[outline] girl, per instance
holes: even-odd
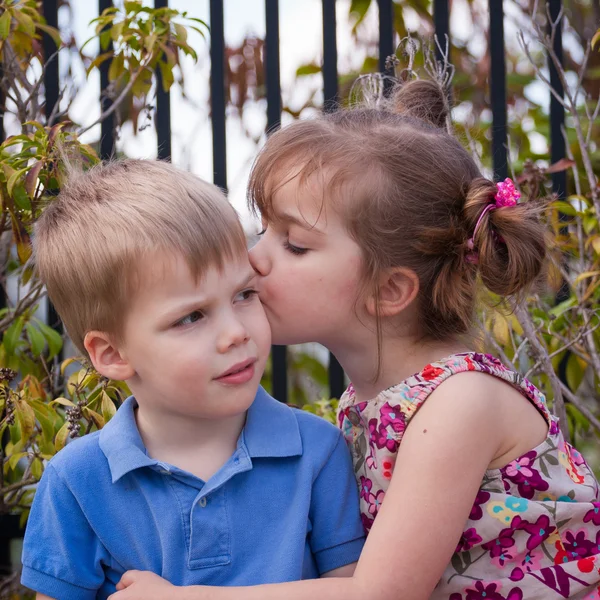
[[[175,588],[149,573],[126,573],[115,599],[190,598],[217,600],[347,600],[373,598],[380,600],[530,600],[599,598],[600,506],[598,484],[582,456],[565,442],[539,390],[490,356],[474,352],[469,337],[478,281],[499,297],[522,293],[541,273],[545,255],[544,231],[532,204],[519,204],[519,194],[509,180],[497,185],[483,178],[471,157],[447,129],[448,109],[443,91],[434,82],[416,81],[400,86],[388,107],[380,109],[353,109],[290,125],[270,137],[255,163],[250,184],[250,203],[263,214],[264,236],[251,252],[251,262],[261,277],[259,291],[277,344],[317,341],[332,350],[353,383],[340,400],[339,423],[352,449],[364,526],[370,534],[353,576],[246,588]]]

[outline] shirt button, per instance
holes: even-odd
[[[202,508],[206,507],[207,503],[207,501],[206,497],[202,497],[199,502],[199,504]]]

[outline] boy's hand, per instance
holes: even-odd
[[[117,592],[109,597],[109,600],[163,600],[166,598],[173,598],[175,593],[176,587],[161,577],[149,571],[142,571],[132,570],[125,573],[117,585]]]

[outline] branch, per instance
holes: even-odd
[[[561,382],[561,388],[564,395],[570,403],[578,409],[590,422],[595,428],[600,433],[600,422],[596,416],[589,410],[567,386]],[[562,428],[562,422],[561,424],[561,430]]]
[[[152,55],[142,64],[141,64],[133,78],[131,78],[127,85],[123,89],[117,98],[112,102],[110,107],[99,116],[97,120],[90,125],[77,132],[77,135],[80,136],[94,127],[106,119],[118,108],[132,88],[141,74],[148,66],[151,61]]]
[[[536,356],[540,363],[541,368],[548,378],[553,391],[553,411],[558,417],[562,431],[566,441],[569,441],[569,434],[568,423],[560,379],[555,372],[546,350],[541,343],[536,333],[530,314],[519,304],[515,304],[515,313],[530,343],[533,352]]]
[[[0,490],[3,496],[20,489],[29,485],[33,485],[37,482],[37,478],[31,477],[26,479],[25,479],[5,487]]]

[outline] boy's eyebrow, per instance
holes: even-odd
[[[325,235],[323,231],[316,226],[316,223],[312,225],[304,219],[301,219],[294,215],[284,211],[285,212],[279,212],[275,214],[276,219],[283,221],[290,222],[308,231],[318,233],[316,234]]]
[[[214,299],[209,296],[203,295],[186,302],[171,306],[163,315],[163,319],[169,319],[176,318],[181,314],[183,314],[189,311],[197,310],[208,304]],[[246,277],[240,279],[240,283],[235,286],[235,290],[241,290],[247,286],[251,281],[257,277],[257,274],[252,270],[248,272]]]

